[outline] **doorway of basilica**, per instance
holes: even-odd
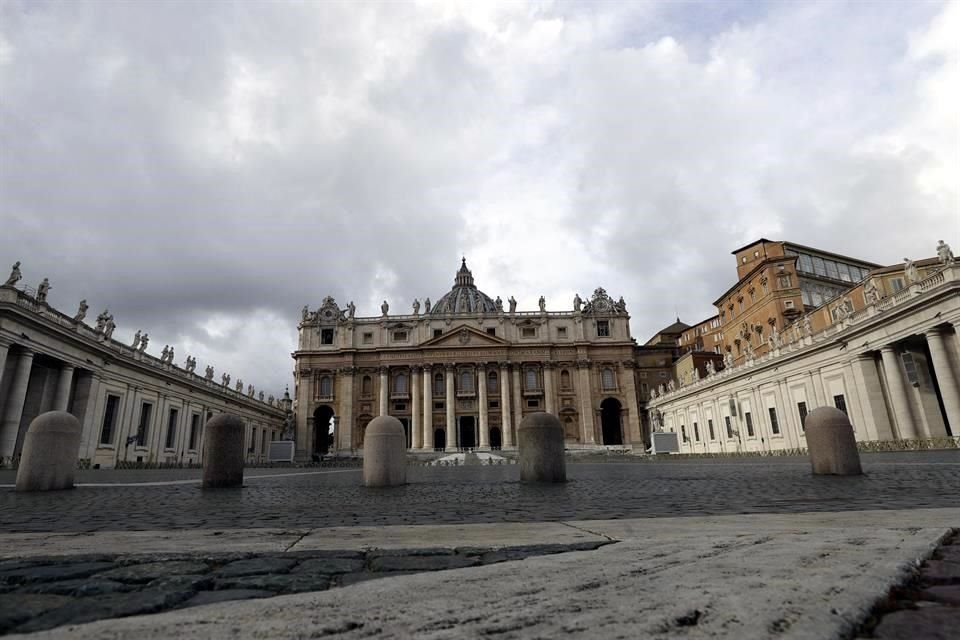
[[[474,416],[461,416],[459,419],[458,437],[459,436],[459,449],[473,449],[477,447],[476,421]]]
[[[604,445],[622,445],[623,441],[621,420],[622,406],[620,402],[614,398],[607,398],[601,404],[601,413],[602,437]]]

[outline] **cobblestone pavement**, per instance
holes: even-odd
[[[21,495],[8,488],[0,488],[0,532],[69,532],[211,528],[296,527],[311,528],[336,526],[546,521],[702,515],[950,507],[960,505],[960,450],[895,454],[863,454],[864,477],[812,476],[805,458],[764,458],[697,460],[670,462],[579,463],[568,465],[568,484],[555,486],[522,485],[517,466],[437,468],[410,467],[407,486],[387,489],[362,488],[359,469],[316,473],[306,469],[281,470],[269,469],[249,470],[244,489],[202,492],[195,483],[133,486],[119,483],[189,480],[199,477],[197,470],[137,471],[89,471],[81,473],[77,481],[104,483],[115,486],[82,486],[72,491]],[[13,473],[0,471],[0,484],[13,483]]]
[[[942,545],[927,562],[922,565],[916,580],[906,586],[894,589],[887,600],[880,603],[874,613],[866,622],[857,638],[877,638],[888,640],[923,638],[927,640],[953,640],[960,635],[960,533],[954,532],[953,536]]]
[[[305,552],[268,555],[240,554],[172,554],[135,557],[99,555],[0,561],[0,635],[13,632],[25,633],[101,619],[151,613],[217,602],[258,598],[344,586],[371,579],[421,572],[483,565],[560,552],[597,549],[606,542],[584,542],[569,544],[549,544],[498,549],[484,548]]]

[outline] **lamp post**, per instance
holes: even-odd
[[[293,402],[289,395],[288,386],[280,403],[284,411],[285,416],[284,435],[284,439],[290,441],[295,441],[294,425],[292,407]]]

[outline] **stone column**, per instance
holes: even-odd
[[[421,422],[421,394],[420,367],[415,365],[411,367],[410,387],[411,391],[411,448],[416,450],[423,448],[423,428]]]
[[[101,377],[96,373],[92,373],[85,408],[85,413],[83,417],[81,443],[81,457],[93,460],[101,434],[97,427],[102,424],[103,418],[101,413],[105,408],[105,404],[100,404],[100,389]],[[115,427],[120,428],[120,416],[115,417]],[[121,408],[118,403],[118,410]]]
[[[446,421],[446,451],[456,451],[457,447],[456,434],[456,416],[455,405],[456,401],[454,379],[454,368],[452,364],[445,367],[445,378],[446,388],[445,399]]]
[[[934,328],[925,333],[931,356],[934,372],[936,376],[949,426],[950,433],[954,435],[960,435],[960,392],[958,388],[959,383],[951,367],[943,336],[938,329]]]
[[[911,439],[917,437],[916,427],[911,416],[909,401],[904,385],[903,375],[900,368],[899,357],[893,345],[886,345],[881,348],[881,353],[891,404],[894,411],[897,427],[897,434],[902,439]]]
[[[479,449],[485,451],[490,449],[489,438],[488,415],[488,396],[486,374],[486,370],[484,365],[479,365],[477,368],[479,406]]]
[[[13,456],[19,431],[19,427],[25,402],[34,355],[32,351],[24,350],[20,353],[12,378],[2,422],[0,426],[0,461]]]
[[[74,371],[74,366],[65,363],[61,369],[52,410],[66,412],[68,407]]]
[[[556,409],[555,394],[553,374],[553,367],[552,363],[543,363],[544,390],[545,404],[545,411],[550,414],[556,415]]]
[[[501,444],[502,448],[512,448],[513,444],[511,415],[510,406],[509,373],[508,363],[502,361],[499,366],[499,377],[498,381],[499,385],[501,398],[500,402],[501,418]]]
[[[352,367],[346,367],[340,370],[338,378],[340,383],[339,404],[340,408],[339,417],[341,419],[337,421],[335,430],[339,439],[334,446],[342,450],[353,450],[353,438],[352,427],[354,420],[353,414],[354,404],[353,398],[354,388],[354,377],[356,370]]]
[[[639,406],[637,398],[634,368],[634,363],[629,361],[622,363],[621,372],[624,391],[626,397],[628,413],[627,428],[627,437],[629,443],[643,445],[643,437],[640,418]],[[709,445],[708,434],[701,433],[703,443]],[[706,415],[701,409],[700,414],[704,420]]]
[[[886,407],[876,365],[875,351],[858,355],[851,364],[860,408],[864,423],[863,427],[867,440],[877,440],[884,441],[894,439],[893,428]]]
[[[523,398],[521,382],[521,366],[515,363],[512,368],[512,390],[513,412],[513,420],[518,430],[519,425],[523,418]],[[510,435],[511,448],[514,446],[513,439],[513,432]]]
[[[581,360],[577,362],[579,378],[578,391],[578,396],[580,403],[580,414],[582,433],[582,440],[583,444],[594,445],[596,441],[594,430],[594,412],[592,398],[592,392],[590,376],[590,362],[585,360]]]
[[[379,389],[379,409],[378,416],[389,415],[388,395],[389,379],[389,367],[384,366],[380,368],[380,373],[379,380],[380,384]]]
[[[423,435],[423,449],[430,451],[434,449],[433,413],[432,378],[432,374],[430,365],[424,365],[422,378],[423,388],[423,403],[422,407],[423,411],[422,421]]]
[[[2,389],[3,375],[5,368],[6,361],[10,344],[4,342],[0,342],[0,389]],[[0,401],[2,401],[2,397],[0,397]]]

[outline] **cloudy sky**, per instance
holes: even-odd
[[[151,348],[174,343],[180,362],[187,353],[273,393],[290,378],[299,308],[332,294],[342,305],[354,299],[360,315],[377,315],[382,298],[404,313],[414,297],[435,299],[447,291],[464,254],[481,289],[532,310],[542,293],[551,309],[569,309],[575,291],[586,297],[598,285],[627,300],[634,336],[641,341],[675,318],[695,322],[713,313],[710,304],[736,277],[731,250],[760,236],[793,241],[885,263],[933,255],[937,238],[960,245],[960,3],[933,2],[481,2],[49,2],[0,0],[0,268],[22,259],[25,285],[51,278],[50,303],[72,314],[83,296],[94,314],[109,306],[124,341],[139,327],[151,332]]]

